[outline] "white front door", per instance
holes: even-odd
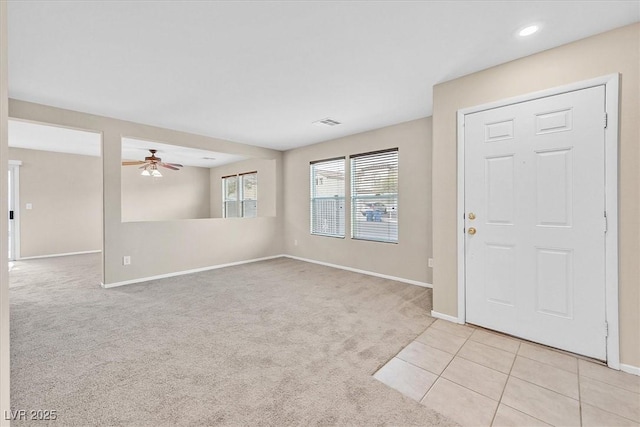
[[[605,86],[574,91],[465,115],[464,119],[465,157],[465,252],[466,320],[471,323],[591,357],[606,360],[605,287]]]

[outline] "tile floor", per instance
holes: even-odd
[[[481,329],[440,320],[436,320],[418,337],[375,373],[375,378],[418,402],[451,418],[464,426],[640,426],[640,377],[611,369],[605,366],[545,347]]]

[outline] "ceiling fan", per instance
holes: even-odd
[[[175,163],[170,163],[162,162],[161,158],[154,156],[157,150],[153,149],[149,149],[151,156],[145,157],[145,161],[123,161],[122,164],[124,166],[135,165],[143,165],[138,168],[143,169],[142,174],[144,176],[149,176],[160,177],[163,175],[158,171],[158,166],[173,170],[180,170],[179,168],[183,167],[183,165]]]

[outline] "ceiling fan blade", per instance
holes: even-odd
[[[179,170],[179,168],[169,165],[171,164],[161,163],[157,163],[162,167],[174,170]]]
[[[149,163],[148,165],[147,163],[143,162],[144,163],[143,166],[140,166],[139,169],[144,169],[149,167]]]
[[[130,165],[138,165],[146,163],[142,161],[123,161],[122,164],[123,165],[125,166]]]
[[[164,164],[170,165],[176,167],[183,167],[183,165],[182,164],[172,163],[166,163]]]

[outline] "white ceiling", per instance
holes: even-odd
[[[101,135],[98,133],[16,120],[9,120],[9,147],[93,156],[101,157]],[[149,148],[158,150],[156,156],[161,157],[164,162],[179,163],[184,165],[209,168],[248,159],[247,157],[233,154],[223,153],[178,146],[124,137],[122,141],[122,159],[133,160],[141,160],[150,155]]]
[[[277,2],[91,1],[9,1],[9,95],[14,98],[277,149],[292,148],[430,115],[432,111],[432,88],[434,84],[640,20],[639,1],[547,1]],[[542,31],[526,39],[515,37],[515,31],[532,22],[542,24]],[[311,122],[329,117],[344,123],[338,127],[314,127]]]
[[[8,131],[8,143],[9,147],[66,153],[101,157],[101,134],[92,132],[15,120],[9,120]]]

